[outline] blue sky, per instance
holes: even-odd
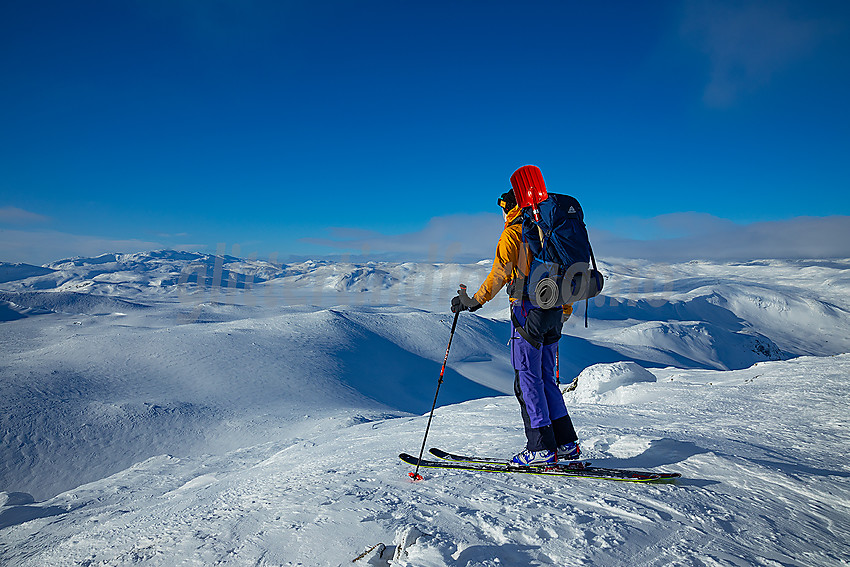
[[[495,202],[515,168],[527,163],[540,165],[550,190],[572,194],[582,202],[593,235],[609,255],[623,247],[640,256],[640,242],[676,239],[709,242],[715,232],[753,234],[753,227],[780,234],[804,216],[814,243],[844,241],[850,227],[850,5],[843,1],[463,2],[313,2],[221,0],[3,1],[0,12],[0,261],[45,262],[67,256],[168,247],[213,251],[219,243],[259,257],[343,254],[404,258],[487,257],[502,225]],[[823,253],[850,256],[850,249],[840,247]],[[743,247],[740,255],[771,253]]]

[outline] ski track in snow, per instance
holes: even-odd
[[[561,348],[563,382],[578,376],[578,388],[564,394],[587,457],[596,465],[677,471],[684,476],[676,485],[646,485],[423,469],[424,481],[411,483],[397,453],[419,451],[451,320],[441,309],[459,281],[480,282],[489,265],[344,264],[308,263],[281,266],[253,260],[164,252],[61,261],[44,267],[0,264],[0,338],[0,400],[3,441],[0,468],[0,565],[370,565],[375,566],[640,565],[847,565],[850,561],[850,467],[845,463],[850,439],[847,407],[850,339],[848,262],[688,263],[653,271],[632,260],[605,264],[606,294],[592,306],[590,328],[571,320]],[[518,408],[511,392],[504,304],[496,300],[478,315],[462,315],[427,445],[466,453],[509,456],[524,444]]]

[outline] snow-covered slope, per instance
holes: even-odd
[[[749,369],[730,372],[670,369],[656,372],[657,382],[623,379],[623,369],[612,365],[595,368],[596,384],[616,382],[615,397],[590,403],[577,401],[584,394],[566,394],[588,457],[602,465],[657,468],[682,472],[683,478],[677,485],[639,486],[606,482],[426,471],[424,482],[409,483],[408,468],[395,458],[396,451],[418,446],[427,416],[340,424],[317,420],[313,431],[298,439],[257,445],[214,457],[177,458],[165,455],[154,457],[116,474],[36,504],[13,494],[16,504],[0,508],[0,557],[16,565],[226,564],[231,565],[349,565],[362,552],[380,543],[387,548],[378,558],[378,547],[354,564],[409,566],[580,565],[844,565],[850,558],[850,469],[845,461],[849,423],[845,404],[835,402],[848,396],[849,356],[762,363]],[[514,400],[499,396],[442,408],[435,415],[431,440],[434,445],[493,455],[507,454],[523,442]]]
[[[340,310],[295,311],[269,316],[206,324],[177,325],[174,313],[160,321],[146,311],[139,315],[57,315],[47,318],[29,318],[2,328],[5,353],[0,362],[3,377],[0,419],[5,437],[0,449],[0,477],[4,486],[43,497],[110,474],[145,458],[162,453],[190,454],[216,452],[292,434],[291,430],[316,418],[384,415],[388,412],[426,412],[432,404],[436,360],[441,357],[450,322],[438,314],[372,308],[358,311]],[[489,337],[486,322],[469,318],[461,323],[456,353],[478,353],[479,360],[498,350],[498,341]],[[440,396],[442,405],[500,393],[462,377],[450,367],[445,378],[454,384]],[[481,341],[478,345],[467,344],[472,336]]]
[[[478,285],[490,265],[304,262],[293,264],[171,251],[67,259],[41,268],[0,264],[0,429],[0,564],[173,564],[176,559],[198,564],[335,565],[349,562],[369,545],[382,542],[399,553],[394,565],[599,564],[843,564],[848,516],[847,419],[847,356],[833,356],[850,350],[850,261],[725,264],[694,263],[660,266],[627,260],[605,262],[606,292],[589,304],[590,327],[583,328],[584,306],[579,304],[560,345],[562,382],[579,377],[577,390],[566,394],[589,458],[615,466],[674,468],[686,476],[677,487],[633,487],[432,472],[424,484],[409,485],[397,452],[417,452],[431,404],[452,321],[446,307],[459,282]],[[523,443],[507,350],[508,323],[503,299],[460,317],[430,441],[453,449],[507,456]],[[373,550],[360,564],[387,565]]]
[[[12,263],[0,262],[0,283],[4,283],[14,281],[40,276],[51,273],[52,270],[48,268],[21,263]]]
[[[615,360],[629,357],[650,365],[676,364],[720,369],[745,367],[756,361],[804,355],[827,355],[850,351],[850,260],[811,261],[765,261],[731,264],[697,262],[663,265],[631,260],[617,260],[601,264],[606,277],[605,292],[590,303],[590,315],[594,322],[587,331],[577,323],[567,327],[566,334],[591,342],[596,351],[590,360],[581,359],[567,369],[575,374],[599,357]],[[0,279],[8,280],[0,287],[0,320],[11,320],[42,310],[75,313],[123,312],[139,304],[167,304],[180,307],[181,322],[220,321],[271,313],[294,304],[311,308],[401,306],[438,313],[443,312],[459,281],[474,286],[488,273],[489,261],[466,265],[371,262],[359,264],[308,261],[292,264],[186,252],[161,251],[135,254],[110,254],[94,258],[79,258],[22,270],[7,264],[0,267]],[[505,301],[495,300],[477,313],[482,316],[507,321]],[[700,341],[682,344],[675,335],[702,336]],[[129,302],[123,307],[112,305],[117,300]],[[581,303],[577,308],[576,319],[584,313]],[[614,330],[627,330],[612,340]],[[93,297],[108,297],[100,304]]]

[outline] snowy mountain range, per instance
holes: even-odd
[[[166,250],[63,260],[42,266],[0,263],[0,431],[0,564],[122,565],[127,564],[342,565],[376,545],[356,563],[376,565],[501,565],[593,564],[842,565],[849,560],[850,468],[846,465],[850,328],[850,260],[657,263],[611,259],[600,266],[606,277],[604,293],[588,304],[577,304],[560,346],[560,381],[578,386],[565,394],[588,458],[601,465],[673,469],[685,475],[676,486],[648,487],[435,472],[410,485],[397,453],[418,451],[452,322],[447,306],[461,281],[474,289],[489,271],[489,260],[473,264],[306,262],[290,263]],[[429,443],[468,452],[508,456],[524,443],[509,362],[507,301],[501,298],[459,319]]]

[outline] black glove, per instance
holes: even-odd
[[[466,290],[466,286],[461,284],[460,289],[457,296],[452,299],[451,306],[451,310],[453,313],[457,313],[468,310],[472,313],[483,306],[473,299],[469,297]]]

